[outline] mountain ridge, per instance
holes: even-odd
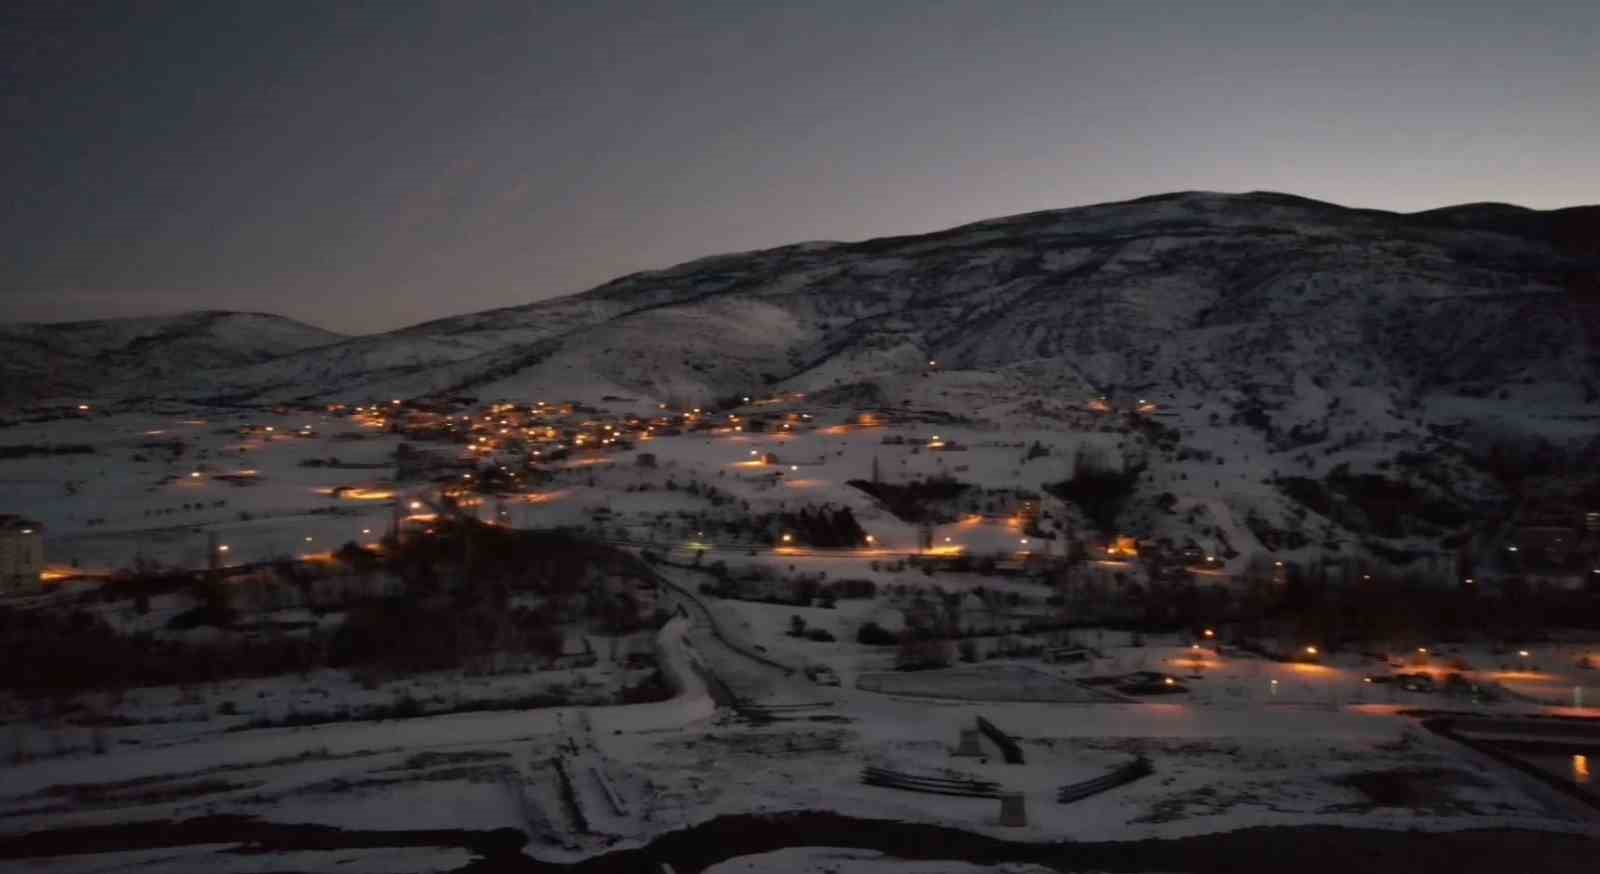
[[[619,277],[576,295],[426,321],[385,333],[324,338],[205,367],[195,378],[155,381],[158,393],[237,399],[305,399],[472,390],[558,390],[566,372],[581,371],[620,390],[700,398],[811,375],[840,354],[874,368],[892,346],[896,362],[943,356],[955,367],[1001,368],[1032,359],[1054,360],[1102,385],[1149,381],[1157,345],[1197,342],[1207,330],[1323,317],[1293,300],[1321,282],[1340,291],[1327,299],[1356,321],[1416,320],[1399,312],[1432,305],[1458,311],[1471,302],[1509,312],[1542,296],[1568,299],[1591,327],[1594,321],[1583,278],[1598,272],[1585,233],[1600,207],[1539,211],[1499,204],[1466,204],[1412,213],[1353,208],[1278,192],[1171,192],[1131,200],[997,217],[928,233],[847,242],[817,241],[708,257]],[[642,359],[617,345],[588,362],[577,347],[624,343],[633,349],[663,342],[688,345],[676,362],[659,353]],[[1570,352],[1585,336],[1557,337],[1549,306],[1533,306],[1545,342]],[[1569,380],[1591,380],[1593,363],[1569,362],[1557,369]],[[701,329],[710,327],[732,345],[722,363]],[[1384,312],[1350,304],[1349,295],[1360,287]],[[1478,363],[1488,379],[1517,369]],[[148,389],[150,367],[133,367]],[[651,339],[650,330],[679,330]]]

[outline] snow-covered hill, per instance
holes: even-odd
[[[911,410],[994,430],[1101,431],[1114,442],[1115,467],[1135,472],[1144,530],[1160,530],[1170,516],[1252,552],[1254,540],[1328,545],[1348,534],[1385,537],[1393,548],[1446,549],[1464,514],[1512,519],[1507,471],[1572,470],[1600,461],[1600,206],[1541,212],[1500,204],[1470,204],[1408,215],[1347,208],[1288,195],[1191,192],[996,219],[930,234],[845,243],[815,242],[708,258],[620,278],[582,294],[346,339],[271,316],[208,313],[176,318],[10,328],[0,332],[7,397],[171,398],[249,402],[374,400],[446,393],[496,400],[629,398],[683,404],[780,391],[811,392],[811,405]],[[1101,394],[1116,412],[1153,403],[1134,417],[1088,409]],[[1396,506],[1420,522],[1395,523]],[[1578,497],[1551,493],[1551,507]]]
[[[913,374],[932,358],[948,369],[998,369],[1047,361],[1076,387],[1167,387],[1202,392],[1238,392],[1247,403],[1284,406],[1303,394],[1295,379],[1309,369],[1322,387],[1367,387],[1400,401],[1442,391],[1491,394],[1511,385],[1538,384],[1543,392],[1592,402],[1597,396],[1593,325],[1595,252],[1572,246],[1568,229],[1593,213],[1542,213],[1495,205],[1473,205],[1408,216],[1342,207],[1281,195],[1188,193],[993,220],[933,234],[849,243],[814,243],[704,259],[664,270],[626,276],[581,295],[445,320],[298,353],[254,366],[206,373],[192,385],[198,393],[276,399],[354,397],[459,390],[482,394],[560,393],[574,384],[603,384],[653,396],[701,399],[777,384],[819,385]]]
[[[811,243],[701,259],[667,269],[625,276],[582,294],[344,340],[285,320],[226,314],[8,329],[6,385],[114,395],[167,395],[252,401],[362,399],[446,392],[522,399],[613,393],[690,402],[781,387],[808,391],[862,385],[889,404],[911,400],[996,414],[1101,393],[1145,394],[1255,428],[1265,443],[1282,447],[1338,431],[1420,434],[1428,416],[1516,421],[1531,410],[1579,417],[1600,398],[1600,207],[1541,212],[1500,204],[1472,204],[1409,215],[1353,209],[1287,195],[1190,192],[996,219],[930,234],[844,243]],[[981,391],[924,381],[930,359],[945,373],[982,373]]]
[[[341,335],[283,317],[267,314],[208,311],[164,317],[147,317],[73,322],[0,325],[0,406],[48,398],[90,398],[192,392],[192,380],[207,373],[257,362],[342,340]]]

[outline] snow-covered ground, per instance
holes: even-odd
[[[525,494],[478,504],[482,517],[524,527],[581,526],[609,541],[785,586],[797,579],[872,580],[877,594],[820,607],[702,598],[732,648],[718,639],[696,609],[666,626],[656,642],[677,694],[671,701],[616,707],[566,707],[244,730],[252,721],[389,703],[402,693],[444,710],[460,699],[513,699],[578,679],[601,690],[638,679],[606,658],[595,668],[487,676],[425,675],[370,688],[343,672],[130,692],[101,706],[129,724],[70,726],[14,710],[6,734],[32,760],[7,762],[0,775],[0,838],[32,830],[230,813],[351,828],[523,829],[529,855],[570,861],[727,814],[808,810],[940,824],[1021,840],[1126,840],[1207,833],[1255,825],[1338,825],[1433,830],[1503,827],[1587,831],[1595,822],[1543,787],[1421,730],[1405,708],[1469,708],[1494,713],[1600,713],[1600,685],[1578,660],[1600,661],[1600,642],[1528,645],[1528,655],[1473,646],[1394,652],[1390,663],[1339,653],[1303,665],[1193,648],[1197,641],[1080,627],[1070,637],[1096,652],[1080,666],[989,660],[944,671],[894,674],[895,649],[856,642],[866,621],[897,632],[923,595],[959,592],[962,628],[1002,627],[1012,617],[1050,618],[1047,585],[968,572],[930,575],[904,563],[920,533],[847,482],[877,476],[891,483],[944,474],[991,489],[1038,489],[1069,474],[1080,446],[1118,460],[1120,434],[1102,430],[911,424],[866,428],[835,416],[766,435],[724,430],[650,439],[627,451],[573,459]],[[176,566],[204,567],[210,538],[228,546],[227,562],[253,562],[373,540],[389,526],[391,500],[335,497],[339,485],[410,499],[388,465],[400,439],[339,415],[189,410],[73,419],[8,428],[7,444],[89,444],[94,452],[3,460],[0,472],[12,508],[46,524],[49,563],[111,572],[140,555]],[[828,551],[754,542],[730,520],[827,504],[848,508],[875,542],[863,549]],[[1246,461],[1228,461],[1213,480],[1174,480],[1178,514],[1201,513],[1243,554],[1214,579],[1241,570],[1253,538],[1238,516],[1245,491],[1267,488]],[[1006,559],[1062,547],[1023,534],[990,494],[974,494],[955,522],[933,526],[933,548]],[[993,781],[1025,798],[1028,826],[1000,826],[996,800],[918,794],[862,784],[867,765]],[[980,870],[799,849],[720,865],[716,870]],[[1497,701],[1470,701],[1366,681],[1398,671],[1462,677],[1499,693]],[[1019,740],[1029,764],[1004,765],[987,741],[983,758],[951,756],[961,734],[981,715]],[[1054,800],[1058,787],[1104,774],[1142,754],[1155,775],[1068,806]],[[211,860],[203,847],[59,861],[72,871],[147,863],[197,871]],[[1137,671],[1165,673],[1188,691],[1155,699],[1128,699],[1080,681]],[[143,613],[129,604],[95,607],[122,629],[167,634],[166,621],[188,605],[177,596],[156,597]],[[1416,805],[1386,805],[1361,789],[1364,774],[1413,774],[1427,786]],[[711,674],[776,718],[754,721],[713,705],[703,677]],[[285,859],[282,866],[382,865],[389,850]],[[744,654],[752,651],[790,668],[828,665],[843,683],[826,687]],[[94,591],[93,581],[9,602],[32,609]],[[661,566],[665,578],[692,592],[711,578],[698,570]],[[337,622],[296,605],[267,612],[316,624]],[[788,636],[796,618],[835,641]],[[1001,609],[978,590],[1004,590],[1019,601]],[[973,638],[980,657],[993,653],[999,634]],[[457,864],[459,850],[439,851],[439,864]],[[1296,652],[1312,641],[1279,641]]]
[[[1005,863],[989,866],[958,861],[912,860],[892,858],[875,851],[822,847],[797,847],[768,853],[738,857],[713,866],[705,874],[828,874],[832,872],[849,871],[855,874],[986,874],[1047,874],[1055,870],[1043,866],[1020,863]]]

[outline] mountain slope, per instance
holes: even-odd
[[[1398,400],[1445,392],[1483,394],[1530,380],[1563,397],[1595,400],[1599,253],[1593,246],[1594,208],[1544,212],[1480,203],[1408,215],[1348,208],[1283,194],[1184,193],[996,219],[930,234],[846,243],[813,243],[701,259],[668,269],[625,276],[580,295],[448,319],[272,356],[246,351],[243,361],[193,367],[163,390],[193,396],[261,400],[363,398],[460,390],[490,396],[561,395],[583,385],[691,401],[778,385],[819,388],[858,381],[890,382],[915,377],[930,358],[948,369],[1026,368],[1043,390],[1162,386],[1186,392],[1241,391],[1252,403],[1273,404],[1301,395],[1294,374],[1311,366],[1326,386],[1368,388]],[[164,369],[149,358],[139,372]]]
[[[1188,383],[1200,390],[1257,385],[1266,396],[1292,391],[1292,371],[1313,361],[1331,382],[1380,384],[1407,397],[1452,386],[1478,392],[1530,378],[1593,396],[1595,352],[1582,327],[1593,321],[1594,296],[1583,293],[1581,278],[1594,272],[1594,259],[1554,240],[1551,228],[1570,226],[1552,214],[1475,208],[1406,215],[1353,209],[1277,194],[1224,195],[1192,193],[998,219],[931,234],[851,243],[815,243],[712,258],[619,279],[578,296],[421,325],[214,376],[205,389],[238,396],[321,397],[456,390],[495,393],[557,392],[577,378],[662,397],[703,398],[789,381],[804,385],[912,373],[931,357],[951,368],[995,369],[1045,360],[1084,384],[1104,387]]]
[[[341,340],[343,336],[286,318],[266,314],[205,311],[166,317],[149,317],[73,322],[0,325],[0,404],[11,404],[52,397],[89,397],[157,391],[176,382],[186,390],[195,374],[241,366]]]
[[[1348,208],[1284,194],[1191,192],[1001,218],[928,234],[843,243],[819,242],[712,257],[616,279],[580,295],[425,323],[389,333],[344,339],[297,327],[270,341],[259,316],[202,314],[147,329],[132,322],[88,326],[27,326],[0,332],[8,386],[22,378],[89,395],[263,402],[385,399],[443,393],[522,401],[625,396],[684,405],[778,390],[812,392],[811,404],[890,408],[978,422],[989,435],[1020,428],[1104,432],[1120,457],[1105,461],[1134,474],[1135,530],[1207,532],[1221,553],[1267,545],[1332,554],[1359,538],[1378,556],[1425,555],[1446,566],[1463,517],[1510,525],[1517,497],[1536,487],[1567,488],[1600,461],[1600,208],[1540,212],[1501,204],[1470,204],[1408,215]],[[1148,398],[1155,406],[1133,416],[1089,412],[1095,394],[1124,411]],[[1397,501],[1421,516],[1395,525]]]

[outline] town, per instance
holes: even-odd
[[[1201,411],[1172,414],[1158,396],[1093,395],[1057,409],[1054,427],[999,427],[937,407],[875,406],[789,391],[692,405],[610,395],[579,399],[381,398],[360,403],[103,409],[97,403],[35,409],[7,429],[6,480],[21,514],[5,518],[0,553],[7,663],[18,666],[4,700],[7,817],[62,830],[139,817],[165,820],[225,812],[379,829],[393,805],[425,805],[408,828],[515,829],[533,858],[568,862],[725,813],[817,809],[1036,837],[1084,830],[1139,839],[1264,822],[1386,827],[1397,814],[1446,829],[1513,825],[1580,832],[1590,828],[1592,730],[1574,718],[1594,715],[1600,641],[1553,618],[1591,610],[1600,572],[1600,512],[1568,502],[1524,503],[1515,519],[1480,524],[1393,494],[1374,505],[1453,521],[1452,545],[1403,563],[1292,521],[1234,517],[1223,480],[1205,481],[1217,435]],[[1306,482],[1327,490],[1390,479],[1342,472]],[[1309,770],[1291,764],[1310,748],[1335,751]],[[1386,800],[1391,793],[1428,793],[1425,809]],[[41,802],[67,790],[82,800],[70,812]],[[333,765],[364,777],[330,784]]]

